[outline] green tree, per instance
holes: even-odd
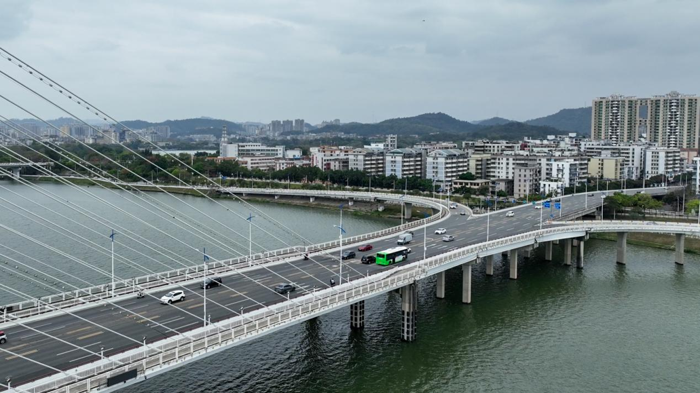
[[[476,180],[476,176],[470,172],[465,172],[467,173],[460,174],[458,178],[461,180]]]

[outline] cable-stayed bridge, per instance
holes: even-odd
[[[676,263],[683,263],[683,242],[686,235],[698,236],[699,226],[690,224],[595,221],[564,222],[596,211],[604,201],[604,191],[565,196],[554,214],[529,204],[512,209],[515,217],[506,217],[504,210],[474,217],[465,205],[451,210],[445,201],[419,196],[372,192],[281,190],[223,188],[212,178],[206,188],[183,184],[220,211],[214,215],[171,193],[171,188],[150,181],[76,137],[65,135],[100,160],[104,160],[172,199],[173,205],[168,205],[94,164],[74,155],[63,146],[38,139],[34,133],[0,113],[0,123],[33,142],[25,148],[48,165],[33,165],[37,173],[76,191],[83,198],[99,203],[99,210],[58,197],[19,176],[14,181],[66,210],[58,218],[45,216],[6,198],[12,190],[0,185],[0,206],[26,219],[26,223],[52,232],[59,241],[52,244],[33,235],[31,231],[0,222],[0,230],[31,244],[33,248],[0,267],[22,279],[22,286],[0,282],[0,289],[22,300],[4,306],[2,327],[8,340],[1,345],[5,388],[31,392],[59,391],[74,392],[114,390],[297,323],[343,308],[349,308],[351,328],[364,327],[364,300],[398,289],[402,297],[400,338],[406,341],[416,340],[417,285],[426,278],[437,274],[436,297],[444,297],[446,269],[458,267],[463,271],[462,301],[471,303],[471,269],[474,264],[485,263],[487,274],[493,274],[494,255],[506,253],[511,279],[518,279],[518,259],[544,246],[545,259],[552,259],[553,244],[558,241],[564,249],[564,265],[584,266],[584,244],[590,232],[618,232],[618,262],[625,263],[627,232],[675,233],[677,237]],[[338,240],[317,244],[306,238],[302,224],[291,228],[241,197],[251,195],[266,195],[276,198],[308,198],[309,203],[323,199],[345,204],[362,203],[400,205],[407,218],[415,205],[431,213],[427,218],[369,234],[343,234],[342,212],[336,230]],[[57,108],[98,135],[108,138],[103,130],[91,126],[76,113],[81,110],[123,129],[129,128],[72,91],[0,47],[3,77],[41,102]],[[370,242],[379,251],[396,246],[398,234],[412,231],[408,260],[392,265],[360,264],[358,246]],[[104,210],[117,212],[130,222],[136,222],[191,253],[202,257],[197,264],[119,221],[106,218]],[[96,258],[108,258],[131,267],[144,275],[120,277],[108,268],[72,254],[71,246],[91,247]],[[33,257],[32,252],[40,249],[71,261],[71,271],[60,270],[49,261]],[[0,93],[0,101],[61,132],[25,106]],[[208,193],[212,189],[241,202],[251,213],[242,214]],[[94,241],[94,236],[108,237],[108,228],[127,241],[112,249]],[[72,182],[76,177],[117,198],[124,198],[124,203],[116,203]],[[49,282],[65,289],[37,298],[24,285],[47,287]],[[32,165],[34,161],[2,145],[0,152],[19,164]],[[161,304],[160,298],[170,291],[182,291],[183,301]],[[205,277],[221,276],[222,284],[215,288],[200,288]],[[624,192],[663,195],[672,189],[664,187]],[[202,244],[228,252],[227,258],[217,260]],[[295,292],[279,293],[273,288],[281,282],[295,286]],[[269,238],[285,247],[261,252]],[[343,260],[340,256],[344,249],[358,252],[358,258]],[[62,96],[66,105],[55,102],[40,88]],[[164,226],[143,219],[144,210],[155,215]],[[445,242],[435,229],[444,228],[455,241]],[[180,166],[203,178],[195,168],[175,157]],[[123,144],[125,151],[145,160],[143,153]],[[229,222],[247,223],[248,232],[235,229]],[[0,175],[13,176],[11,168],[0,167]],[[40,206],[40,201],[27,197],[28,206]],[[182,184],[178,177],[166,171],[173,183]],[[152,149],[161,148],[147,140],[141,141]],[[86,279],[87,273],[100,277],[99,281]],[[12,75],[4,70],[9,67],[20,75]],[[153,261],[151,268],[138,261]],[[275,230],[259,225],[268,222]],[[139,260],[125,256],[127,250]]]

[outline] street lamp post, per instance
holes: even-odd
[[[342,241],[343,237],[343,233],[345,233],[345,231],[342,225],[342,218],[343,206],[341,203],[340,208],[340,218],[339,225],[334,225],[335,228],[336,226],[339,230],[339,246],[340,252],[339,250],[340,255],[339,276],[339,285],[342,284],[342,278],[343,256],[343,245]]]
[[[539,229],[542,230],[543,218],[543,209],[544,201],[540,201],[540,224]]]
[[[604,203],[605,195],[601,195],[601,221],[604,221]]]
[[[252,266],[252,217],[253,219],[252,213],[249,213],[249,217],[246,219],[249,223],[249,256],[248,260],[249,266]]]
[[[487,224],[486,239],[487,243],[489,241],[490,227],[490,206],[487,205]]]

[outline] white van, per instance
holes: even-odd
[[[399,235],[397,242],[398,245],[403,245],[407,244],[411,242],[413,238],[413,235],[410,233],[403,233]]]

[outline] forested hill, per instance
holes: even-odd
[[[508,122],[504,124],[484,125],[479,125],[456,119],[444,113],[429,113],[413,117],[392,119],[373,124],[351,123],[338,126],[327,126],[314,131],[319,132],[337,131],[347,133],[352,133],[362,136],[382,135],[389,134],[426,136],[437,135],[442,139],[447,139],[448,135],[454,139],[478,139],[482,138],[493,139],[519,140],[526,136],[535,138],[539,138],[554,134],[562,134],[567,132],[550,127],[530,125],[517,122]]]
[[[581,135],[588,135],[591,131],[591,107],[582,107],[584,108],[568,109],[563,109],[556,113],[551,115],[527,121],[524,123],[535,126],[549,126],[564,131],[571,132],[575,132]]]
[[[226,125],[229,133],[233,133],[242,131],[241,125],[236,123],[225,120],[206,118],[194,118],[196,119],[168,120],[163,122],[155,123],[140,120],[124,121],[123,123],[128,127],[134,129],[142,129],[154,126],[165,125],[169,126],[170,130],[173,135],[212,134],[220,138],[220,136],[223,125]]]

